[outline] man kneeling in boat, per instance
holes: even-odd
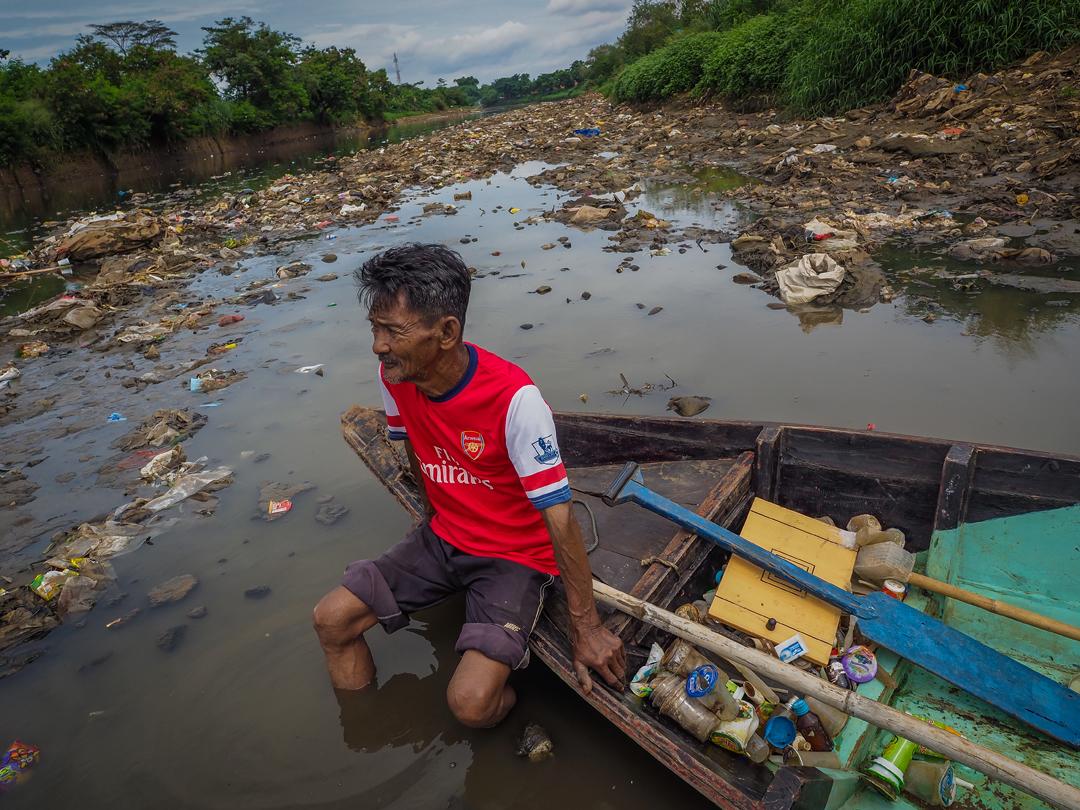
[[[368,307],[390,439],[402,440],[427,510],[427,520],[379,558],[350,563],[341,584],[325,596],[314,609],[314,622],[335,689],[360,690],[374,681],[375,665],[363,634],[378,623],[389,633],[407,626],[410,614],[464,590],[466,619],[455,647],[461,658],[447,689],[448,704],[459,721],[470,727],[489,727],[501,722],[517,700],[508,680],[510,673],[529,663],[528,638],[538,620],[548,588],[561,574],[571,618],[570,629],[575,671],[585,691],[591,690],[590,668],[614,688],[621,688],[626,666],[622,642],[602,626],[593,598],[590,569],[578,523],[571,513],[571,496],[550,410],[528,375],[514,364],[463,340],[471,276],[458,254],[440,245],[407,244],[388,250],[366,262],[356,274],[361,302]]]

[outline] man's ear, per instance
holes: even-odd
[[[447,350],[451,349],[462,339],[462,327],[460,321],[454,316],[445,316],[439,320],[437,327],[437,332],[441,350]]]

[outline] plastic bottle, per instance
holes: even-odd
[[[701,742],[707,741],[713,728],[717,725],[717,716],[704,707],[700,702],[687,696],[684,686],[684,680],[681,676],[667,675],[655,680],[650,700],[660,713],[670,718]]]
[[[821,722],[829,736],[835,740],[850,718],[842,711],[822,702],[811,696],[803,698],[811,710]]]
[[[773,709],[766,724],[763,736],[765,741],[773,748],[781,751],[792,743],[796,737],[797,731],[794,712],[786,705],[778,703]]]
[[[703,615],[695,603],[687,603],[680,606],[674,611],[677,616],[684,618],[696,623],[701,623],[703,619]]]
[[[856,531],[856,544],[859,548],[880,543],[894,543],[903,546],[905,542],[905,538],[904,533],[897,529],[877,530],[868,527]]]
[[[740,709],[739,705],[727,688],[728,675],[713,664],[709,663],[694,669],[687,676],[685,687],[688,696],[698,701],[724,721],[734,720],[739,714]]]
[[[881,755],[875,758],[860,771],[860,775],[890,800],[895,800],[903,789],[906,771],[918,746],[916,743],[895,735],[886,746]]]
[[[745,746],[744,753],[752,762],[759,764],[764,763],[771,754],[771,750],[768,744],[756,733],[749,737]]]
[[[698,667],[710,663],[691,644],[680,638],[669,647],[661,661],[661,666],[673,674],[685,676]]]
[[[868,527],[877,530],[882,528],[880,521],[872,515],[868,514],[861,514],[853,517],[848,521],[847,528],[848,531],[857,532],[862,529]]]
[[[806,701],[802,699],[796,699],[791,701],[790,707],[796,716],[796,726],[799,732],[809,745],[811,751],[831,751],[834,746],[831,738],[818,716],[812,712]]]
[[[904,790],[932,807],[948,807],[956,800],[956,786],[973,787],[971,783],[958,779],[955,775],[952,763],[947,761],[932,761],[912,760],[905,773]]]

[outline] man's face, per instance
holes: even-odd
[[[369,312],[368,320],[371,324],[373,339],[373,351],[383,364],[383,374],[387,382],[394,384],[405,382],[423,382],[440,353],[441,334],[440,323],[427,324],[423,316],[410,309],[404,302],[402,293],[393,304]]]

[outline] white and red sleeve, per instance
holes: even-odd
[[[508,408],[505,427],[506,446],[511,461],[532,504],[539,510],[570,501],[572,497],[565,469],[558,446],[552,414],[537,387],[530,384],[522,387],[515,394]]]
[[[407,431],[395,399],[383,379],[381,362],[378,374],[380,390],[385,410],[389,439],[394,440],[404,440],[408,438]]]

